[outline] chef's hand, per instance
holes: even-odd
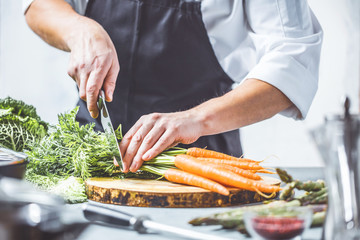
[[[142,116],[130,130],[125,135],[120,144],[120,148],[123,155],[123,171],[126,172],[130,171],[135,172],[139,169],[144,161],[151,159],[169,147],[174,146],[179,143],[188,144],[195,142],[201,135],[202,129],[201,121],[190,111],[171,113],[154,113]]]
[[[115,89],[116,81],[120,68],[115,47],[106,31],[97,22],[85,17],[80,17],[78,24],[69,38],[67,42],[71,52],[70,56],[70,60],[68,68],[68,73],[76,82],[79,88],[79,97],[87,102],[87,107],[92,117],[95,118],[98,116],[98,111],[97,102],[99,91],[103,87],[105,94],[105,99],[108,101],[112,101],[114,89]]]

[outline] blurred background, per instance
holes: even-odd
[[[323,119],[326,114],[342,112],[341,99],[344,95],[348,95],[352,101],[352,113],[359,113],[360,51],[360,0],[308,0],[309,4],[319,21],[324,31],[324,38],[322,50],[320,69],[319,89],[307,118],[303,121],[297,121],[280,116],[276,116],[268,120],[241,129],[241,139],[246,157],[258,160],[268,158],[264,165],[271,166],[296,167],[308,166],[317,167],[323,166],[323,162],[309,134],[310,130],[323,123]],[[67,67],[69,54],[56,49],[46,44],[30,30],[25,21],[21,0],[0,0],[0,98],[8,96],[19,99],[35,106],[42,119],[51,123],[57,123],[57,114],[73,109],[77,101],[78,96],[75,83],[67,74]]]

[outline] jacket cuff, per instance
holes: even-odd
[[[246,77],[246,79],[253,78],[269,83],[281,91],[293,102],[294,106],[291,107],[279,113],[282,115],[293,118],[297,120],[304,119],[308,112],[317,90],[318,86],[318,77],[313,75],[311,72],[293,58],[293,57],[282,54],[279,52],[270,52],[261,58],[260,62],[250,71]]]

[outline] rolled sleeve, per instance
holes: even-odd
[[[251,69],[246,78],[253,78],[261,80],[272,85],[281,91],[293,102],[294,106],[287,109],[280,113],[280,114],[297,119],[301,119],[305,118],[317,91],[318,81],[318,72],[322,39],[322,31],[320,26],[307,4],[306,0],[250,0],[245,3],[246,15],[250,30],[250,36],[254,44],[256,51],[257,64]]]
[[[86,14],[85,13],[88,2],[88,0],[63,0],[65,1],[72,6],[73,9],[78,13],[82,15]],[[24,0],[22,1],[23,5],[23,13],[25,14],[28,9],[29,8],[31,4],[34,0]]]

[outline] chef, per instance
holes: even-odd
[[[80,123],[96,122],[96,129],[102,129],[98,118],[97,100],[100,89],[104,90],[114,127],[122,124],[125,135],[120,145],[122,151],[125,172],[138,170],[143,162],[152,158],[167,148],[179,144],[190,144],[237,156],[242,154],[239,132],[239,128],[271,117],[278,113],[296,119],[305,118],[317,90],[319,58],[322,40],[322,29],[305,0],[164,0],[24,0],[26,20],[31,29],[52,46],[70,52],[68,73],[77,83],[80,98],[79,102],[80,108],[77,118]]]

